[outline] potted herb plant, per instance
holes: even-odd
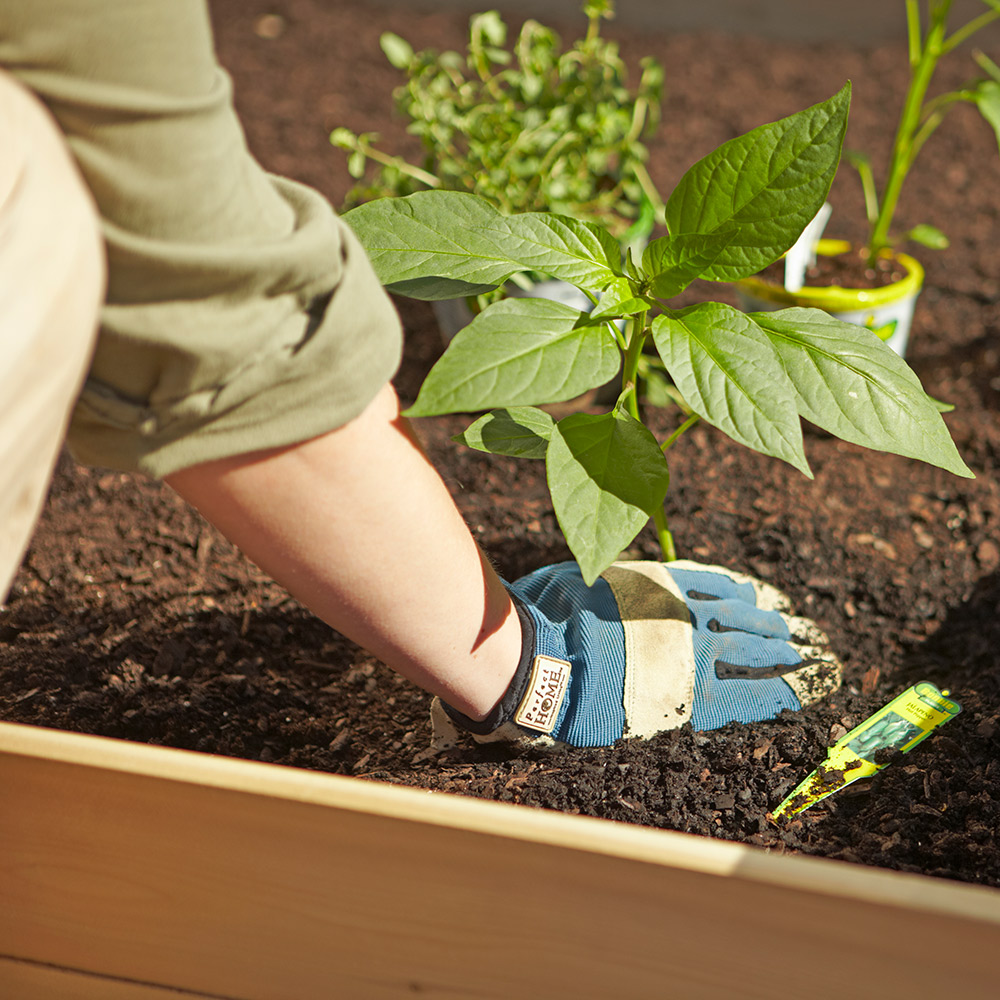
[[[595,223],[549,213],[507,214],[470,192],[431,191],[366,203],[346,214],[387,287],[427,301],[488,292],[519,272],[532,270],[573,283],[593,304],[589,312],[540,298],[509,298],[490,304],[460,332],[428,375],[409,414],[415,416],[493,410],[475,421],[459,439],[487,452],[544,460],[556,517],[587,582],[591,583],[653,518],[665,559],[676,555],[662,505],[670,478],[666,454],[682,432],[703,418],[739,442],[811,474],[803,446],[800,416],[850,442],[924,460],[969,476],[935,405],[909,368],[878,337],[817,310],[799,308],[746,314],[716,301],[675,309],[669,302],[697,278],[728,282],[756,273],[786,252],[823,203],[839,161],[849,106],[849,84],[829,100],[729,141],[690,168],[665,204],[668,235],[650,243],[638,259],[630,251],[623,260],[615,237]],[[643,421],[637,380],[648,341],[684,403],[676,430],[659,442]],[[576,397],[613,377],[621,367],[618,401],[606,414],[574,413],[557,421],[538,406]]]
[[[919,261],[898,249],[908,241],[936,250],[949,246],[946,235],[931,225],[919,224],[900,234],[894,224],[901,191],[921,149],[951,109],[961,102],[975,105],[1000,138],[1000,68],[981,51],[973,54],[983,74],[960,89],[928,97],[928,92],[940,60],[1000,16],[1000,0],[982,0],[987,10],[949,34],[948,23],[952,0],[932,0],[922,18],[920,0],[905,0],[911,78],[902,104],[887,170],[880,184],[868,155],[849,151],[847,159],[858,172],[863,187],[869,234],[865,246],[853,247],[843,240],[819,240],[825,218],[813,232],[806,231],[802,254],[790,254],[782,277],[772,273],[750,276],[737,283],[742,303],[749,309],[774,309],[789,306],[807,306],[823,309],[840,319],[868,326],[901,355],[906,351],[915,302],[921,290],[924,273]]]
[[[406,74],[407,82],[394,93],[397,110],[409,121],[408,131],[420,138],[425,155],[417,164],[378,148],[378,135],[337,128],[331,135],[331,143],[349,152],[348,171],[360,181],[348,195],[347,206],[387,196],[401,196],[424,190],[461,191],[479,195],[505,213],[549,211],[600,224],[625,246],[641,246],[648,237],[662,203],[646,170],[647,151],[643,141],[658,125],[663,70],[653,59],[643,59],[637,88],[629,89],[627,69],[616,43],[601,36],[601,22],[614,16],[613,0],[586,0],[582,8],[587,20],[586,34],[564,50],[556,33],[535,20],[527,20],[510,45],[507,26],[495,9],[471,17],[467,53],[418,51],[396,34],[384,33],[380,43],[391,64]],[[538,276],[529,271],[513,275],[509,292],[527,291],[585,308],[589,300],[568,283],[550,280],[540,285]],[[446,300],[435,307],[447,340],[486,302]]]

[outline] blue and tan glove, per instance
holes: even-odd
[[[842,669],[824,633],[810,620],[789,616],[790,601],[772,586],[720,567],[679,561],[615,563],[588,589],[575,562],[546,566],[509,586],[522,623],[523,649],[519,667],[504,697],[485,722],[475,722],[436,699],[432,709],[435,748],[442,749],[454,743],[459,730],[470,732],[476,740],[606,747],[622,737],[648,737],[690,722],[694,730],[712,730],[733,721],[750,723],[773,718],[785,709],[796,710],[820,699],[840,686]]]

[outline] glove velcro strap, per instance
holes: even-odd
[[[664,730],[678,728],[690,719],[694,695],[695,664],[690,613],[678,587],[661,562],[617,562],[601,574],[613,593],[622,622],[625,642],[625,686],[623,698],[626,720],[626,736],[648,738]]]
[[[520,621],[522,634],[522,649],[519,663],[509,687],[493,711],[482,721],[473,720],[442,701],[438,701],[446,716],[455,724],[482,742],[502,739],[508,741],[531,734],[539,736],[552,733],[569,683],[570,663],[543,655],[535,655],[536,629],[530,613],[520,598],[511,591],[511,598]]]

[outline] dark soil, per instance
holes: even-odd
[[[818,255],[814,264],[805,270],[805,284],[810,287],[838,286],[853,289],[871,289],[884,287],[902,280],[906,272],[892,257],[880,257],[871,266],[866,250],[853,248],[846,252],[830,255]],[[757,276],[779,287],[784,287],[784,259],[770,265]]]
[[[912,461],[873,454],[808,430],[807,448],[815,480],[730,443],[710,427],[695,428],[674,448],[668,509],[681,553],[753,572],[784,589],[829,632],[846,665],[848,683],[831,702],[769,724],[698,734],[689,729],[605,749],[511,757],[469,746],[428,759],[428,698],[306,613],[161,484],[61,461],[43,520],[0,622],[0,719],[309,768],[647,825],[989,885],[1000,885],[1000,476],[1000,252],[997,247],[1000,182],[996,140],[971,107],[957,108],[923,153],[901,206],[901,226],[927,221],[949,233],[952,247],[924,257],[928,275],[913,334],[911,362],[931,394],[957,405],[946,421],[977,479],[967,481]],[[390,113],[390,90],[397,81],[378,48],[379,31],[391,28],[420,46],[462,46],[464,14],[406,14],[357,0],[274,0],[266,5],[223,0],[214,4],[221,58],[231,70],[252,147],[268,168],[314,184],[340,205],[350,183],[342,157],[325,139],[334,124],[380,132],[400,149],[413,144]],[[885,162],[893,116],[879,101],[904,90],[906,57],[902,44],[866,51],[830,44],[795,47],[709,35],[631,33],[611,27],[629,60],[651,53],[668,68],[664,127],[651,147],[653,177],[666,192],[693,161],[736,133],[826,98],[851,77],[856,88],[848,143]],[[449,442],[462,419],[421,421],[419,431],[477,537],[509,578],[568,555],[554,524],[539,464],[489,458]],[[949,689],[965,708],[957,720],[864,786],[854,785],[778,828],[768,812],[824,757],[827,745],[919,678]],[[441,347],[428,306],[400,301],[409,341],[397,388],[409,400]],[[835,184],[832,235],[859,238],[862,201],[856,179],[845,170]],[[960,82],[973,64],[962,55],[941,85]],[[635,551],[654,557],[654,538],[643,533]]]

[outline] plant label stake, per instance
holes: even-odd
[[[949,691],[941,691],[930,682],[922,681],[909,688],[845,735],[831,748],[824,763],[804,779],[771,814],[775,820],[793,816],[857,780],[870,777],[890,763],[888,751],[908,752],[936,729],[961,712],[961,705],[948,697]]]

